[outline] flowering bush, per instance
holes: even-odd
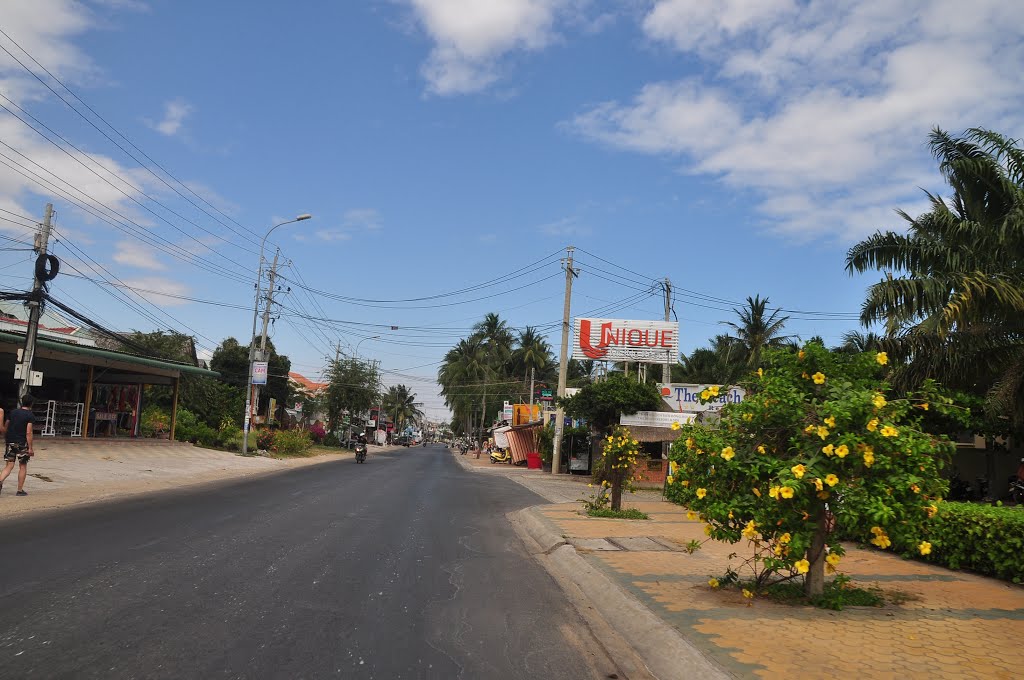
[[[838,541],[828,546],[828,536],[838,525],[847,533],[870,535],[872,544],[884,549],[896,542],[917,545],[921,554],[941,549],[941,540],[926,541],[926,521],[937,512],[937,502],[947,489],[941,472],[955,447],[946,439],[922,431],[922,416],[930,409],[955,416],[964,414],[930,382],[918,393],[894,399],[880,375],[888,359],[885,353],[854,355],[834,354],[818,344],[809,344],[798,352],[779,350],[764,354],[765,363],[746,384],[748,397],[742,402],[723,406],[719,426],[692,424],[680,426],[680,438],[672,445],[671,458],[679,468],[668,487],[669,498],[690,508],[690,516],[706,521],[705,533],[712,539],[735,543],[744,539],[751,542],[755,551],[748,561],[759,587],[776,580],[803,575],[808,596],[822,595],[825,568],[834,572],[844,552]]]
[[[616,427],[601,443],[600,463],[598,467],[602,492],[606,488],[610,490],[611,510],[621,510],[621,496],[623,491],[632,493],[634,489],[634,481],[633,472],[638,462],[644,455],[637,441],[631,437],[629,430],[624,427]]]
[[[273,448],[275,440],[275,431],[265,428],[257,431],[256,441],[257,443],[257,449],[268,451]]]
[[[274,440],[274,450],[278,455],[285,456],[302,456],[310,451],[312,445],[312,441],[309,433],[301,430],[278,430],[275,435]]]
[[[321,423],[317,422],[312,425],[309,429],[309,434],[314,444],[322,444],[326,436],[326,431],[324,427]]]

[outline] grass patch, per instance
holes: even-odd
[[[802,583],[790,581],[771,585],[762,590],[757,594],[774,602],[794,606],[813,606],[825,609],[841,610],[845,607],[882,607],[889,601],[899,603],[907,601],[906,593],[894,593],[892,598],[886,598],[886,593],[877,587],[863,588],[852,585],[848,577],[839,577],[826,583],[823,594],[817,597],[809,598],[805,596]],[[753,583],[739,584],[753,590]]]
[[[629,508],[617,511],[609,508],[593,508],[587,510],[587,515],[591,517],[640,520],[645,520],[649,519],[649,515],[635,508]]]

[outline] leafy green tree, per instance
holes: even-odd
[[[408,423],[420,421],[423,417],[422,412],[416,403],[416,394],[410,391],[407,386],[400,384],[388,388],[382,399],[384,412],[393,417],[397,429],[403,429]]]
[[[682,382],[689,382],[701,384],[728,384],[734,382],[746,372],[746,350],[728,335],[717,335],[712,339],[710,347],[697,348],[688,356],[682,357],[681,368],[674,372]]]
[[[892,394],[883,379],[886,353],[847,354],[831,352],[817,344],[808,344],[799,353],[786,349],[765,351],[762,367],[744,384],[748,397],[741,403],[724,405],[718,425],[684,424],[671,450],[671,460],[678,465],[678,474],[667,482],[669,499],[689,507],[693,516],[707,521],[706,532],[712,539],[732,543],[747,539],[755,550],[748,562],[759,588],[776,580],[804,576],[805,593],[812,597],[822,595],[826,565],[835,569],[844,553],[840,541],[830,539],[832,532],[861,537],[884,549],[893,544],[918,546],[921,555],[943,548],[936,538],[934,546],[927,538],[927,519],[938,511],[937,504],[948,488],[942,472],[955,447],[948,439],[929,433],[924,420],[932,411],[963,418],[963,410],[950,407],[950,400],[929,383],[913,394]]]
[[[586,386],[571,397],[560,399],[559,403],[570,417],[584,419],[599,435],[610,436],[621,415],[630,415],[641,410],[656,410],[661,402],[661,397],[657,388],[649,383],[640,383],[629,377],[619,374],[611,374],[604,380]],[[632,470],[622,466],[616,466],[611,457],[605,457],[606,465],[603,476],[611,485],[611,497],[612,509],[620,511],[623,485]]]
[[[244,410],[244,391],[248,381],[249,363],[249,347],[241,345],[234,337],[224,339],[215,350],[210,362],[210,367],[221,374],[221,380],[227,384],[242,389]],[[275,398],[281,409],[291,401],[292,389],[288,380],[291,363],[288,357],[277,353],[272,341],[268,340],[267,347],[269,352],[267,385],[261,390],[261,401],[265,398]]]
[[[1019,319],[1024,311],[1024,150],[1017,141],[985,129],[972,129],[958,137],[936,128],[930,135],[930,148],[953,194],[948,199],[928,193],[931,209],[915,217],[899,212],[910,228],[905,232],[878,232],[849,250],[845,266],[850,274],[876,270],[886,275],[869,288],[860,319],[866,325],[884,323],[889,350],[898,361],[891,378],[896,386],[907,389],[934,377],[951,386],[986,395],[988,409],[1019,429],[1024,423],[1024,343]]]
[[[326,372],[327,385],[323,398],[328,420],[328,430],[333,431],[340,425],[345,410],[351,414],[359,414],[368,410],[379,401],[378,387],[379,378],[374,365],[354,358],[343,358],[330,362]]]

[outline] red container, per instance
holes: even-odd
[[[527,453],[527,465],[528,469],[542,469],[542,464],[540,454],[535,452]]]

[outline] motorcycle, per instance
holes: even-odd
[[[355,458],[357,463],[364,463],[366,459],[367,455],[367,448],[366,444],[362,443],[358,443],[355,447]]]
[[[511,463],[511,452],[507,449],[496,449],[489,456],[491,464],[500,463]]]
[[[1011,482],[1009,488],[1009,494],[1011,501],[1018,505],[1024,505],[1024,481],[1014,478]]]

